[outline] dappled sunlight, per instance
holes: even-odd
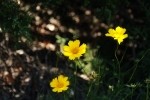
[[[146,92],[149,80],[149,73],[150,69],[148,66],[150,65],[149,60],[149,27],[150,23],[149,18],[150,17],[149,10],[149,4],[145,5],[145,1],[139,1],[135,2],[127,0],[128,1],[121,1],[117,0],[113,1],[109,0],[91,1],[86,0],[82,1],[48,0],[41,1],[41,0],[10,0],[6,1],[0,1],[0,45],[0,83],[1,89],[0,94],[0,98],[7,100],[15,99],[22,100],[39,100],[45,98],[52,100],[62,100],[66,97],[68,100],[72,99],[79,100],[97,100],[110,99],[120,100],[125,98],[125,100],[129,98],[133,99],[137,96],[146,98]],[[50,87],[50,80],[60,75],[61,74],[67,77],[70,83],[69,87],[63,89],[68,91],[63,94],[54,95]],[[115,29],[118,25],[126,29],[125,34],[129,36],[121,36],[122,30],[115,30],[115,36],[113,31],[109,32],[109,29]],[[78,42],[72,45],[67,42],[78,40],[80,41],[79,45],[84,44],[82,47],[78,46]],[[62,84],[58,84],[58,88],[62,87]],[[106,34],[112,37],[105,37]],[[65,49],[62,47],[67,46]]]

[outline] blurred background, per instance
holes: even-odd
[[[68,94],[68,100],[73,98],[76,100],[130,100],[149,100],[147,99],[150,94],[147,94],[150,89],[149,87],[150,79],[150,44],[149,46],[150,40],[150,2],[147,0],[0,0],[0,96],[1,100],[62,100],[59,96],[52,92],[49,83],[54,77],[60,74],[63,74],[69,77],[73,77],[75,68],[75,66],[78,66],[78,70],[75,74],[77,77],[77,88],[74,90],[70,85],[70,90],[65,94]],[[82,56],[79,62],[69,61],[68,58],[64,57],[61,52],[63,46],[70,40],[74,40],[79,39],[82,43],[86,43],[88,48],[86,54]],[[121,60],[121,85],[116,85],[118,74],[118,68],[116,67],[116,62],[114,54],[117,46],[117,41],[115,41],[111,38],[105,36],[109,28],[114,28],[120,26],[127,29],[126,33],[129,37],[119,46],[117,53],[118,59]],[[75,80],[69,79],[73,82]],[[89,94],[87,99],[87,94]]]

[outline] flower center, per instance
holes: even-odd
[[[73,54],[77,54],[79,50],[77,49],[79,48],[73,48],[72,51]]]
[[[57,86],[59,88],[61,88],[65,85],[62,83],[58,83]]]

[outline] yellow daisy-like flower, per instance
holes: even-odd
[[[63,46],[63,52],[62,53],[66,56],[68,56],[70,60],[74,60],[76,58],[80,58],[82,55],[83,54],[86,52],[86,44],[83,43],[80,47],[80,41],[78,40],[74,40],[76,41],[70,41],[68,42],[68,46],[64,45],[66,46]]]
[[[61,93],[59,92],[66,91],[67,90],[70,83],[68,80],[68,77],[62,76],[64,75],[59,75],[59,76],[55,78],[50,82],[50,86],[53,88],[52,91],[55,92]]]
[[[120,45],[121,41],[122,43],[124,39],[128,37],[128,34],[124,34],[126,31],[126,29],[119,26],[118,27],[117,26],[115,30],[113,29],[109,29],[108,32],[110,32],[104,35],[111,37],[112,37],[116,40],[117,40]]]

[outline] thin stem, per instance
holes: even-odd
[[[126,47],[125,50],[122,57],[121,56],[120,64],[121,64],[124,57],[126,53],[127,49]]]
[[[65,93],[63,93],[64,100],[68,100],[66,97]]]
[[[81,61],[79,59],[78,61],[78,65],[81,71],[82,70],[85,74],[85,71]]]
[[[90,93],[94,82],[92,82],[88,90],[87,97],[87,99]]]
[[[133,94],[133,89],[132,87],[131,94],[131,100],[132,100]]]
[[[149,100],[149,83],[147,83],[147,91],[146,96],[146,100]]]
[[[77,79],[77,69],[78,65],[76,64],[75,68],[75,72],[74,81],[74,91],[76,91]],[[76,100],[75,96],[74,99],[75,100]]]
[[[120,64],[119,60],[117,56],[117,53],[119,45],[117,45],[117,47],[115,51],[115,57],[117,61],[118,68],[119,74],[119,84],[120,82]]]
[[[138,66],[138,63],[143,59],[150,49],[148,49],[143,55],[138,62],[134,65],[135,67],[131,76],[128,82],[130,82],[133,77]]]

